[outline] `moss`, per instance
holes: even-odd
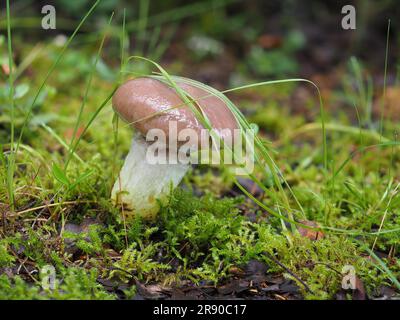
[[[0,300],[41,300],[46,299],[71,300],[106,300],[115,299],[115,296],[104,291],[104,290],[100,284],[96,282],[98,273],[96,269],[86,270],[79,268],[71,268],[61,274],[56,274],[55,281],[55,288],[51,289],[43,288],[40,281],[34,284],[30,284],[25,281],[19,276],[15,276],[11,279],[5,275],[0,275]]]
[[[0,241],[0,268],[7,267],[11,266],[15,260],[15,258],[11,253],[10,247],[8,242],[7,239],[3,239],[1,240]]]
[[[109,198],[111,189],[129,147],[131,128],[122,122],[118,123],[118,134],[113,135],[112,109],[107,106],[92,124],[76,151],[80,159],[72,158],[67,171],[63,172],[68,152],[57,137],[70,141],[68,134],[75,125],[76,118],[70,116],[79,112],[83,83],[78,75],[87,75],[87,68],[79,63],[79,72],[63,75],[64,69],[56,70],[34,108],[34,117],[29,121],[17,159],[17,165],[14,176],[15,211],[10,210],[6,180],[8,175],[9,137],[10,124],[7,112],[3,112],[0,133],[2,147],[0,163],[0,208],[1,212],[0,267],[2,272],[11,273],[20,267],[21,276],[0,275],[0,296],[5,299],[22,298],[79,298],[90,299],[113,298],[95,281],[99,277],[111,277],[132,285],[134,278],[144,282],[179,283],[188,280],[198,283],[205,279],[217,285],[232,277],[229,270],[233,267],[241,268],[253,259],[268,263],[270,275],[284,275],[293,280],[292,275],[275,262],[280,262],[310,287],[312,294],[298,282],[304,296],[309,299],[330,299],[340,288],[342,266],[353,265],[370,295],[382,285],[393,286],[387,273],[360,252],[360,242],[377,251],[396,278],[400,275],[400,267],[398,262],[400,237],[399,232],[376,233],[381,225],[385,230],[398,230],[400,223],[400,200],[398,196],[399,158],[396,148],[373,148],[356,153],[357,148],[377,143],[372,129],[363,136],[333,131],[328,133],[329,171],[323,168],[321,131],[302,127],[307,122],[303,114],[294,114],[286,108],[289,94],[293,93],[294,85],[253,88],[249,91],[258,101],[241,101],[240,105],[249,120],[259,125],[261,138],[267,143],[266,134],[273,142],[269,145],[280,152],[271,154],[294,192],[297,202],[286,186],[282,186],[295,217],[314,221],[328,227],[341,228],[342,232],[325,232],[325,239],[313,241],[285,231],[279,218],[272,217],[244,197],[233,198],[232,176],[223,168],[198,166],[184,179],[184,187],[190,191],[177,188],[155,222],[144,222],[137,218],[126,223],[119,209],[114,207]],[[80,125],[84,126],[113,87],[114,83],[95,77]],[[16,99],[16,137],[20,132],[21,124],[40,78],[20,74],[17,85],[28,85],[29,89],[24,96]],[[260,200],[269,207],[286,215],[289,209],[281,194],[276,193],[270,176],[259,176],[270,192]],[[39,269],[48,264],[55,266],[60,285],[56,292],[44,291],[40,285]],[[95,218],[98,224],[79,234],[59,233],[66,223],[80,224],[86,218]],[[334,125],[336,120],[350,126],[349,109],[332,111],[327,109],[327,117]],[[317,103],[312,97],[305,102],[310,121],[319,128]],[[55,52],[48,56],[40,56],[30,68],[30,74],[46,69]],[[72,48],[65,67],[79,57],[84,62],[93,51],[78,53]],[[383,124],[385,137],[391,136],[396,124],[388,121]],[[72,254],[66,250],[65,240],[74,240],[78,253]],[[7,104],[7,98],[0,94],[0,109]],[[46,123],[55,132],[51,135],[40,123]],[[67,179],[57,179],[56,166]],[[130,286],[125,295],[132,296],[135,292],[134,286]],[[22,264],[36,271],[29,276]],[[62,91],[58,85],[64,81]]]

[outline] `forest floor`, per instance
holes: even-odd
[[[399,245],[400,241],[400,164],[396,128],[400,87],[392,80],[387,86],[384,100],[382,89],[373,88],[361,63],[354,58],[347,64],[320,74],[313,71],[312,80],[321,86],[323,118],[317,90],[310,83],[292,82],[257,86],[227,94],[249,121],[258,127],[258,135],[267,147],[280,172],[278,181],[272,171],[255,171],[259,183],[242,176],[236,181],[249,192],[245,195],[235,183],[236,178],[227,167],[201,165],[193,166],[180,185],[170,196],[155,220],[124,219],[120,209],[113,206],[109,195],[130,145],[132,130],[122,122],[117,123],[108,97],[117,83],[133,75],[119,74],[119,63],[114,60],[106,63],[97,52],[98,42],[86,47],[70,45],[53,71],[49,67],[56,62],[65,41],[62,37],[52,42],[33,45],[21,42],[14,44],[12,109],[10,102],[9,78],[10,72],[7,51],[1,51],[0,131],[1,151],[0,165],[0,299],[282,299],[399,299],[400,285]],[[180,47],[172,44],[163,65],[171,74],[193,76],[222,90],[239,84],[258,83],[239,71],[228,81],[225,76],[238,61],[230,60],[199,63],[200,74],[185,59]],[[154,71],[149,64],[131,61],[130,69],[142,73]],[[253,55],[255,66],[263,65],[255,50]],[[39,90],[48,69],[52,71],[44,86]],[[354,279],[354,289],[345,286],[349,279]],[[1,36],[1,46],[5,49],[6,38]],[[119,46],[116,39],[107,46]]]

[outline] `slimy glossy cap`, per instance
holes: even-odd
[[[184,104],[178,93],[172,88],[158,80],[150,78],[138,78],[133,80],[129,80],[118,88],[113,97],[112,101],[114,110],[128,123],[133,123],[134,127],[145,136],[150,129],[162,129],[168,138],[170,121],[176,121],[178,133],[181,129],[191,128],[200,133],[200,130],[204,128],[200,120],[196,118],[189,106]],[[239,128],[238,124],[234,116],[228,107],[223,101],[204,90],[182,82],[177,82],[178,86],[195,99],[197,104],[201,106],[201,112],[207,116],[215,132],[223,139],[227,138],[227,134],[233,136],[233,130]]]

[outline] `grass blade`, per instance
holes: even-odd
[[[13,65],[13,55],[11,33],[11,28],[10,5],[9,0],[7,0],[6,4],[7,18],[7,35],[9,74],[8,80],[9,86],[9,100],[10,108],[11,130],[10,155],[7,167],[7,187],[9,200],[9,204],[12,211],[14,210],[15,203],[14,194],[14,183],[15,161],[15,157],[18,147],[15,151],[14,141],[15,137],[15,115],[14,92]]]
[[[53,64],[49,69],[36,94],[33,100],[28,109],[27,115],[25,117],[21,130],[17,144],[16,151],[18,151],[19,145],[22,141],[23,135],[27,125],[30,117],[32,113],[33,108],[36,102],[47,82],[50,76],[53,72],[63,57],[66,50],[82,26],[97,6],[101,0],[97,0],[84,16],[76,28],[63,47],[60,53]]]

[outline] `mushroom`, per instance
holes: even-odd
[[[168,142],[164,146],[169,155],[181,152],[177,149],[183,144],[177,141],[171,141],[177,138],[171,136],[171,124],[175,124],[178,135],[185,129],[192,129],[200,136],[204,128],[201,122],[195,115],[190,107],[184,103],[175,89],[156,79],[143,77],[130,80],[120,86],[115,93],[112,101],[113,107],[117,114],[136,129],[131,142],[131,147],[112,191],[111,198],[115,204],[122,204],[125,211],[129,211],[133,215],[139,215],[145,218],[153,218],[160,209],[160,203],[165,202],[172,189],[178,185],[190,167],[190,163],[150,163],[146,156],[151,146],[146,136],[153,130],[164,133]],[[187,94],[196,101],[196,107],[208,120],[213,130],[222,140],[227,141],[238,126],[236,119],[226,104],[219,98],[202,89],[182,81],[177,81],[177,85]],[[191,145],[189,151],[194,149],[195,145]],[[175,142],[175,148],[171,147]]]

